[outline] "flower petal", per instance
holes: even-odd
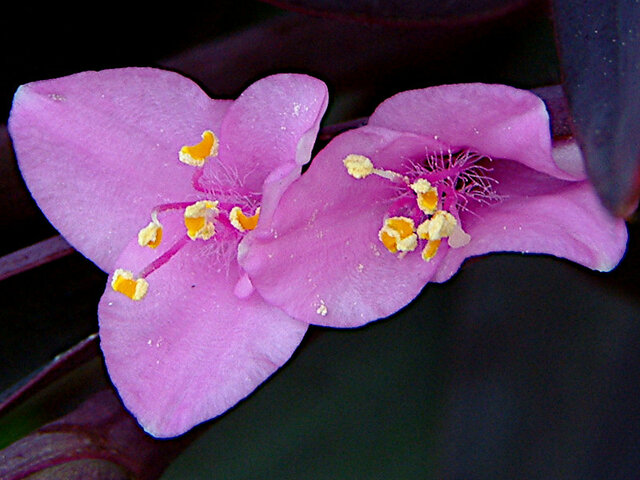
[[[233,287],[241,275],[233,257],[230,264],[215,255],[215,245],[204,249],[200,241],[190,242],[166,264],[148,276],[149,291],[141,301],[133,301],[108,287],[100,303],[99,310],[101,344],[109,374],[126,406],[137,418],[146,431],[159,438],[180,435],[195,425],[221,414],[246,396],[288,360],[304,336],[307,326],[266,303],[256,293],[242,300],[234,296]],[[157,254],[132,242],[117,261],[124,268],[139,269]]]
[[[218,129],[223,116],[231,102],[210,99],[194,82],[173,72],[144,68],[128,68],[85,73],[23,85],[16,93],[9,121],[9,129],[22,173],[29,189],[46,216],[71,244],[105,270],[112,270],[116,258],[132,236],[143,226],[153,206],[160,203],[186,199],[193,190],[191,180],[192,168],[177,161],[179,148],[197,138],[206,129]]]
[[[282,197],[271,223],[243,240],[239,249],[239,261],[260,294],[295,317],[310,323],[338,327],[357,326],[397,311],[414,298],[428,281],[443,281],[451,277],[467,257],[495,251],[516,251],[550,254],[566,258],[597,270],[609,270],[619,261],[625,250],[627,235],[624,221],[612,218],[602,207],[588,182],[562,180],[510,160],[493,160],[487,173],[496,180],[495,193],[499,201],[486,204],[470,201],[461,212],[462,227],[472,238],[466,247],[451,248],[444,243],[432,261],[424,262],[417,252],[409,252],[403,259],[391,254],[378,242],[378,231],[395,195],[390,181],[374,175],[358,180],[346,175],[342,160],[352,152],[369,157],[376,168],[402,172],[408,161],[424,158],[425,153],[443,147],[431,138],[368,126],[339,135],[314,160],[308,171],[291,185]]]
[[[471,237],[471,242],[463,248],[448,249],[433,280],[439,282],[446,281],[455,273],[466,258],[491,252],[515,252],[548,254],[568,259],[595,270],[608,271],[615,267],[626,251],[627,231],[624,220],[611,216],[601,204],[592,186],[587,181],[573,182],[558,180],[509,161],[494,161],[492,176],[498,181],[497,188],[498,194],[504,196],[503,202],[491,205],[476,205],[470,208],[474,214],[461,214],[463,227]]]
[[[225,118],[220,131],[221,146],[219,156],[221,163],[231,167],[247,189],[259,192],[267,176],[273,171],[282,170],[282,175],[286,176],[291,167],[307,163],[328,101],[327,87],[323,82],[310,76],[295,74],[278,74],[261,79],[247,88],[233,104]]]
[[[555,177],[566,179],[576,179],[575,172],[566,172],[557,166],[552,156],[548,116],[543,101],[532,93],[507,86],[475,83],[469,84],[446,85],[399,93],[383,102],[369,119],[369,125],[384,127],[402,132],[410,132],[436,139],[449,145],[452,149],[469,148],[496,159],[508,159],[517,161],[529,167]]]
[[[389,182],[379,177],[356,180],[348,174],[342,162],[343,158],[354,152],[371,157],[375,165],[383,167],[397,161],[398,155],[424,152],[424,140],[412,135],[404,136],[392,131],[365,127],[342,135],[320,152],[304,175],[292,183],[281,199],[270,225],[245,237],[239,248],[239,260],[256,288],[267,301],[284,309],[290,315],[313,324],[337,327],[354,327],[394,313],[412,300],[432,276],[439,262],[440,255],[427,263],[422,260],[418,251],[401,258],[387,251],[377,237],[391,202]]]

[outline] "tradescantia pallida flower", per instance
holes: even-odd
[[[468,257],[499,251],[552,254],[604,272],[615,267],[626,249],[627,231],[623,220],[611,217],[601,206],[582,169],[582,160],[576,144],[567,141],[552,147],[547,113],[541,99],[528,92],[501,85],[466,84],[442,86],[400,93],[382,103],[364,127],[341,134],[316,156],[307,172],[288,187],[270,224],[264,224],[258,233],[241,241],[239,261],[262,296],[294,317],[315,324],[337,327],[354,327],[390,315],[409,303],[428,282],[443,282],[450,278]]]
[[[265,302],[253,289],[236,260],[238,243],[271,215],[284,188],[300,174],[301,165],[307,162],[327,103],[327,87],[320,81],[304,75],[274,75],[254,83],[235,101],[211,100],[195,83],[175,73],[143,67],[92,72],[22,86],[16,94],[8,125],[22,174],[39,207],[71,244],[111,275],[99,307],[100,338],[109,374],[123,401],[147,431],[158,438],[179,435],[196,424],[220,414],[250,393],[291,356],[308,326]]]

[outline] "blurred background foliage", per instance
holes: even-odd
[[[162,479],[346,478],[355,479],[635,478],[640,470],[640,376],[637,226],[630,222],[629,252],[618,269],[610,274],[594,273],[565,261],[543,257],[502,254],[470,260],[448,284],[427,286],[415,302],[390,318],[350,332],[313,327],[291,361],[243,403],[176,442],[189,446],[166,470]],[[444,83],[480,81],[533,88],[560,83],[562,76],[556,48],[550,5],[543,1],[415,2],[387,2],[396,8],[371,8],[384,2],[354,2],[348,12],[342,2],[222,0],[213,4],[186,1],[137,13],[110,5],[12,5],[0,21],[2,44],[0,85],[3,119],[8,116],[12,94],[20,84],[84,70],[126,66],[160,66],[177,70],[200,82],[213,97],[233,97],[254,80],[274,72],[293,71],[313,74],[329,84],[331,100],[324,126],[368,115],[380,101],[399,91]],[[56,356],[97,330],[96,308],[107,275],[77,253],[1,282],[0,389],[6,399]],[[94,342],[89,354],[47,386],[0,414],[0,448],[10,444],[40,426],[70,412],[94,392],[110,387]],[[19,176],[5,130],[0,130],[0,227],[3,239],[0,254],[6,254],[57,234],[33,203]],[[425,5],[437,5],[425,14]]]

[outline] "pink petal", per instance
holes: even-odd
[[[286,177],[292,167],[307,163],[328,101],[327,87],[322,81],[305,75],[291,74],[278,74],[259,80],[244,91],[233,104],[225,118],[220,131],[221,146],[219,155],[221,163],[232,167],[237,177],[248,191],[260,192],[266,178],[271,172],[280,171],[279,178]]]
[[[489,166],[492,170],[489,174],[497,181],[496,192],[503,200],[489,205],[469,203],[461,213],[462,226],[471,236],[471,242],[465,247],[455,249],[443,244],[434,259],[427,263],[422,260],[418,251],[410,252],[403,259],[390,254],[378,240],[378,231],[393,199],[394,192],[389,181],[372,175],[360,181],[347,176],[342,161],[351,152],[370,157],[375,167],[401,172],[408,160],[424,158],[426,151],[436,151],[443,147],[430,138],[368,126],[339,135],[314,160],[306,173],[292,184],[283,195],[270,225],[264,225],[240,244],[239,261],[260,294],[295,317],[310,323],[337,327],[356,326],[394,313],[412,300],[429,281],[443,281],[451,277],[467,257],[495,251],[517,251],[557,255],[599,270],[609,270],[619,261],[625,250],[627,235],[624,221],[613,218],[603,209],[589,184],[558,179],[510,160],[494,160]]]
[[[179,162],[178,152],[182,145],[198,142],[203,131],[207,129],[217,130],[231,102],[212,100],[192,81],[175,73],[147,68],[128,68],[85,73],[23,85],[16,94],[9,122],[9,128],[21,171],[31,192],[45,215],[70,243],[106,271],[114,269],[114,261],[130,239],[148,220],[151,208],[160,203],[182,200],[192,191],[191,176],[194,169]]]
[[[341,160],[353,152],[371,156],[375,165],[386,166],[395,161],[402,152],[409,154],[424,151],[424,141],[414,136],[403,136],[391,131],[366,127],[353,132],[347,132],[331,143],[315,158],[307,172],[290,186],[283,196],[269,226],[246,237],[240,245],[239,261],[262,296],[269,302],[282,308],[292,316],[313,324],[337,327],[354,327],[391,314],[410,302],[430,279],[439,262],[439,256],[428,263],[422,261],[417,251],[399,259],[378,241],[378,233],[391,202],[389,198],[389,182],[373,176],[359,182],[349,176]]]
[[[446,85],[399,93],[383,102],[369,119],[369,125],[385,127],[401,132],[411,132],[444,142],[454,149],[468,148],[497,159],[508,159],[517,161],[534,169],[558,178],[575,179],[575,172],[566,172],[557,166],[552,158],[548,116],[543,101],[529,92],[502,85],[476,84]]]
[[[107,287],[99,307],[101,345],[109,373],[125,405],[137,418],[146,431],[159,438],[180,435],[195,425],[221,414],[244,398],[288,360],[302,339],[307,327],[264,301],[256,293],[242,300],[234,296],[233,287],[241,275],[232,255],[223,256],[234,251],[234,245],[223,246],[219,251],[213,240],[190,242],[166,264],[148,276],[149,290],[146,297],[139,301],[133,301]],[[162,253],[140,247],[133,241],[118,260],[118,266],[136,271]]]
[[[498,182],[498,193],[506,197],[498,204],[473,207],[473,214],[462,214],[463,229],[472,236],[470,243],[463,248],[448,249],[433,280],[439,282],[446,281],[455,273],[466,258],[491,252],[515,252],[549,254],[564,258],[599,271],[609,271],[617,265],[626,250],[627,232],[624,220],[612,217],[601,205],[592,186],[587,181],[575,182],[560,181],[507,161],[494,161],[493,173]]]

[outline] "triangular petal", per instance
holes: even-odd
[[[342,162],[343,158],[352,153],[370,155],[376,165],[385,166],[397,160],[397,155],[424,152],[424,142],[412,135],[403,136],[388,130],[363,128],[341,135],[338,141],[331,142],[314,160],[304,175],[293,183],[282,197],[270,225],[245,237],[239,248],[240,263],[261,295],[269,302],[281,307],[292,316],[313,324],[337,327],[355,327],[392,314],[410,302],[430,279],[438,264],[440,256],[427,263],[421,259],[419,251],[414,251],[402,258],[389,252],[378,239],[378,232],[393,200],[388,181],[375,177],[357,180],[349,176]]]
[[[16,93],[9,121],[9,128],[21,171],[32,194],[46,216],[71,244],[105,270],[113,270],[114,261],[131,237],[143,226],[153,206],[161,203],[185,199],[193,190],[191,180],[193,168],[178,162],[178,151],[184,145],[198,141],[201,133],[208,129],[218,129],[223,116],[231,102],[212,100],[192,81],[175,73],[147,68],[127,68],[84,73],[23,85]]]
[[[321,81],[309,76],[297,74],[279,74],[264,78],[251,85],[241,94],[230,109],[223,122],[220,133],[221,146],[219,155],[221,163],[231,169],[247,190],[260,192],[264,181],[271,172],[286,168],[282,172],[284,177],[293,166],[305,164],[309,161],[320,123],[328,102],[327,86]]]
[[[587,181],[573,182],[558,180],[509,161],[494,161],[492,175],[497,182],[496,190],[504,199],[498,203],[487,205],[476,205],[471,208],[474,214],[461,214],[464,229],[472,238],[467,246],[448,250],[432,280],[440,282],[445,281],[455,273],[466,258],[492,252],[515,252],[549,254],[564,258],[599,271],[609,271],[615,267],[626,251],[627,231],[624,220],[612,217],[601,204],[592,186]]]
[[[399,93],[383,102],[369,119],[369,125],[384,127],[401,132],[410,132],[438,140],[447,144],[453,149],[470,148],[490,157],[514,160],[537,170],[558,178],[575,179],[575,172],[566,172],[558,167],[552,157],[548,114],[541,99],[529,92],[502,85],[474,84],[446,85]]]
[[[108,287],[100,303],[99,310],[101,344],[109,374],[125,405],[137,418],[146,431],[157,437],[169,437],[182,434],[193,426],[221,414],[246,396],[289,359],[303,337],[307,326],[266,303],[256,293],[240,300],[234,294],[233,289],[241,275],[233,257],[219,258],[214,245],[206,245],[201,241],[190,241],[170,261],[148,276],[149,290],[143,300],[133,301]],[[142,249],[134,241],[117,261],[120,266],[137,270],[158,255],[149,249]],[[234,252],[228,248],[222,251]]]

